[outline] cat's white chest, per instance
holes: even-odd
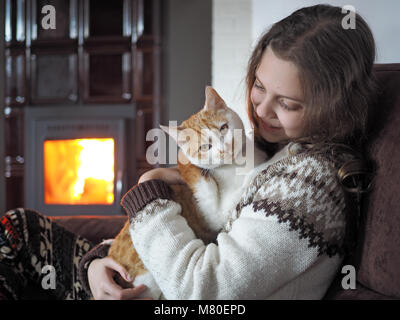
[[[236,206],[240,198],[243,191],[243,186],[245,175],[238,174],[237,168],[233,167],[221,168],[215,173],[215,178],[217,182],[219,190],[220,208],[222,212],[226,213]]]
[[[246,175],[238,175],[234,166],[226,166],[212,171],[211,177],[202,179],[196,186],[196,192],[194,194],[198,201],[198,205],[209,228],[215,231],[222,229],[229,217],[231,211],[238,203],[243,191],[243,182]]]

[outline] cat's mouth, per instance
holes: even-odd
[[[219,151],[219,155],[222,157],[226,157],[227,156],[231,157],[233,154],[233,153],[230,149],[229,151],[223,150],[225,151]]]
[[[234,164],[235,160],[232,154],[230,156],[226,153],[223,154],[221,154],[213,159],[208,159],[208,161],[200,161],[197,165],[203,169],[205,170],[214,169],[226,165]]]

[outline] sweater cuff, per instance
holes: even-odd
[[[154,179],[146,181],[135,186],[126,193],[122,199],[121,202],[122,207],[124,208],[130,220],[134,218],[137,212],[141,210],[148,204],[154,200],[159,199],[165,199],[172,200],[172,195],[173,191],[168,185],[168,184],[161,180]]]
[[[93,260],[103,258],[107,256],[110,245],[102,243],[100,243],[84,255],[79,263],[78,272],[78,276],[81,282],[83,288],[91,297],[92,295],[88,280],[88,268],[90,264]]]

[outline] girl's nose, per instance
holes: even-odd
[[[259,118],[272,118],[274,114],[274,112],[272,106],[272,102],[270,99],[266,98],[256,106],[256,110],[255,110]]]

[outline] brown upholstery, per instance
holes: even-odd
[[[353,264],[356,268],[357,290],[343,290],[340,284],[344,274],[339,271],[338,276],[327,294],[327,298],[332,299],[388,299],[393,298],[400,299],[400,205],[398,194],[400,190],[400,79],[400,64],[379,64],[374,67],[374,72],[378,81],[379,89],[376,102],[371,109],[369,123],[369,145],[367,146],[373,160],[376,172],[372,191],[363,197],[363,207],[361,227],[359,241],[355,256],[351,261],[347,261],[343,264]]]
[[[114,238],[120,231],[127,220],[127,216],[85,216],[70,216],[52,217],[53,221],[54,221],[61,225],[66,229],[76,234],[80,235],[90,241],[94,244],[98,243],[105,239]]]
[[[359,262],[358,281],[368,288],[386,295],[400,298],[400,199],[399,195],[400,189],[400,64],[391,64],[387,65],[377,65],[376,70],[376,75],[379,81],[381,91],[370,120],[371,141],[370,150],[377,169],[373,190],[365,201],[366,217]]]

